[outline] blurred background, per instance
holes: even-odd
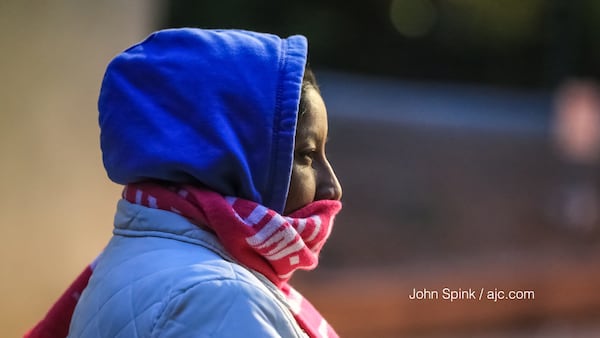
[[[1,78],[0,87],[0,189],[2,244],[0,248],[1,294],[0,337],[16,337],[36,322],[79,272],[100,252],[111,235],[113,211],[121,188],[106,179],[99,152],[96,101],[103,70],[113,56],[157,29],[167,27],[240,28],[284,34],[306,34],[310,43],[310,62],[317,74],[330,116],[329,157],[344,187],[344,208],[317,271],[297,274],[293,281],[344,337],[589,337],[600,336],[600,269],[600,183],[599,179],[600,131],[600,2],[592,0],[489,0],[265,1],[224,0],[213,2],[173,0],[87,1],[61,0],[48,3],[25,0],[5,0],[0,3]],[[442,300],[442,289],[457,289],[534,291],[534,299],[506,300]],[[409,300],[413,289],[439,290],[439,300]]]

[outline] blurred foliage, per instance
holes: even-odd
[[[406,78],[477,82],[512,86],[551,87],[571,76],[599,77],[600,71],[600,0],[390,0],[358,1],[309,0],[284,2],[267,0],[222,0],[214,2],[202,2],[190,0],[174,0],[168,2],[167,27],[188,26],[208,28],[239,28],[271,32],[282,35],[305,34],[310,40],[310,59],[314,66],[341,70]]]
[[[472,48],[476,47],[498,49],[530,43],[540,34],[543,10],[544,0],[534,0],[524,1],[514,0],[492,1],[470,0],[448,0],[439,2],[441,26],[445,29],[437,32],[440,36],[440,42],[449,41],[458,41]]]

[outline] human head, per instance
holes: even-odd
[[[125,184],[148,180],[158,180],[190,184],[200,184],[224,195],[236,196],[260,203],[278,212],[284,211],[292,170],[294,142],[304,71],[307,59],[307,42],[303,36],[296,35],[283,39],[275,35],[239,30],[206,30],[190,28],[160,30],[116,56],[108,66],[103,81],[98,104],[103,160],[108,176],[117,183]]]
[[[326,199],[337,200],[341,199],[342,190],[338,180],[326,156],[325,147],[328,132],[327,113],[315,76],[311,69],[307,65],[303,78],[299,108],[298,120],[295,137],[294,156],[290,186],[284,212],[288,214],[313,201]]]

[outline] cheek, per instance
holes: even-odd
[[[315,178],[313,170],[310,167],[294,165],[290,183],[290,187],[287,200],[286,207],[286,211],[292,211],[314,201],[316,189]]]

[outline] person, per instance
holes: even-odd
[[[326,156],[325,147],[328,129],[326,109],[313,73],[307,66],[307,40],[299,35],[283,38],[270,34],[239,30],[207,30],[192,28],[160,30],[115,57],[108,66],[102,84],[98,103],[101,147],[104,165],[110,180],[125,185],[122,199],[118,202],[113,235],[105,249],[74,283],[44,319],[25,336],[30,337],[68,336],[77,337],[337,337],[336,333],[311,304],[289,285],[288,281],[296,269],[313,269],[317,265],[319,252],[330,234],[334,219],[341,207],[341,187]]]

